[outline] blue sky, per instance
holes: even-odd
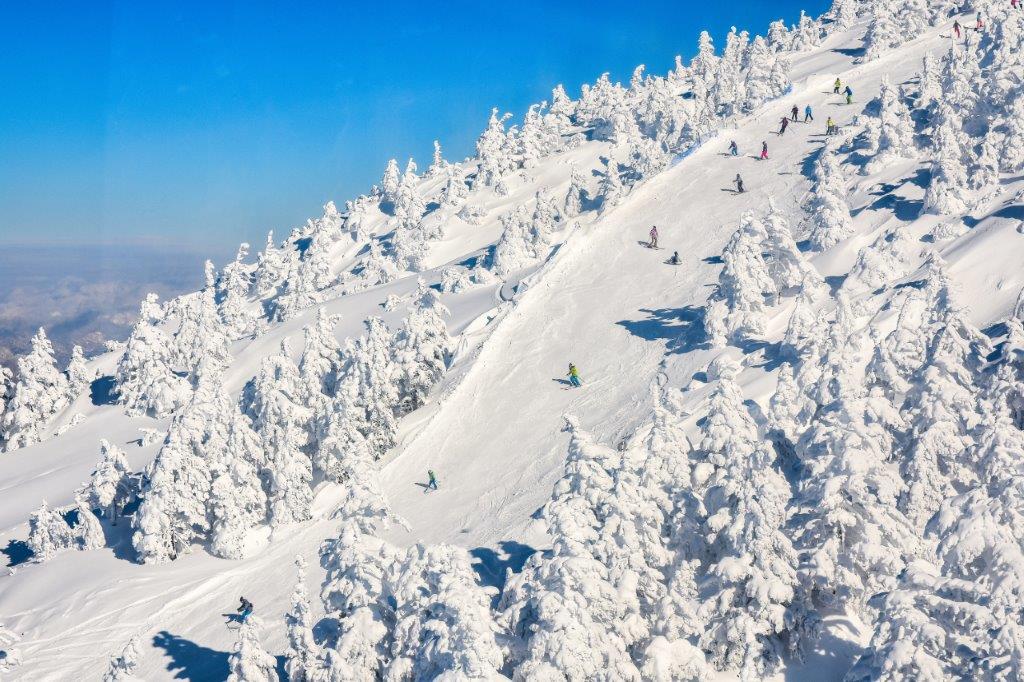
[[[674,54],[691,55],[701,28],[720,39],[732,24],[762,34],[772,18],[795,22],[801,8],[818,15],[827,1],[646,2],[390,2],[108,2],[56,3],[9,0],[0,4],[0,175],[0,243],[154,243],[209,250],[222,259],[242,238],[260,243],[268,228],[282,234],[317,212],[324,200],[352,198],[378,179],[387,158],[413,156],[425,167],[435,138],[439,138],[451,159],[467,156],[493,105],[520,115],[529,103],[546,98],[554,85],[563,81],[571,95],[605,70],[624,81],[638,62],[659,74],[670,68]]]

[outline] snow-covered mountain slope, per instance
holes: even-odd
[[[823,329],[848,300],[863,333],[893,331],[908,292],[924,288],[937,254],[973,324],[1000,339],[1024,284],[1023,175],[1006,172],[965,210],[948,215],[920,214],[934,171],[927,112],[916,110],[918,155],[873,168],[869,139],[879,125],[877,96],[887,80],[915,98],[924,55],[942,56],[950,47],[953,17],[870,60],[863,60],[865,36],[882,30],[864,6],[864,16],[843,30],[827,22],[812,29],[824,38],[791,54],[786,93],[711,125],[611,202],[606,159],[623,159],[623,140],[577,125],[562,132],[575,141],[545,155],[523,172],[505,172],[501,187],[473,185],[463,203],[481,209],[479,221],[446,205],[429,207],[422,223],[445,222],[444,235],[430,239],[415,268],[394,267],[382,283],[366,277],[376,249],[402,250],[402,205],[373,195],[346,212],[350,233],[323,248],[331,283],[311,304],[286,311],[232,342],[222,384],[234,399],[287,338],[297,361],[305,332],[322,311],[342,316],[334,331],[337,339],[358,338],[366,318],[379,315],[394,330],[409,313],[418,278],[440,285],[452,266],[478,280],[460,292],[441,294],[453,343],[446,371],[424,405],[401,418],[396,445],[380,461],[380,483],[390,508],[405,521],[380,532],[394,546],[447,543],[469,551],[481,584],[500,588],[534,551],[550,548],[554,512],[539,513],[566,470],[566,448],[581,437],[565,430],[566,414],[596,442],[633,452],[647,441],[659,385],[671,390],[679,422],[699,451],[715,390],[723,354],[742,363],[736,379],[763,445],[777,438],[770,405],[785,358],[787,334],[799,298],[791,287],[765,307],[763,333],[720,345],[705,332],[705,308],[744,213],[764,217],[771,201],[801,240],[819,158],[833,154],[843,170],[853,232],[825,251],[800,250],[828,292],[812,299],[812,316]],[[28,519],[42,502],[66,507],[97,465],[101,438],[125,450],[131,470],[142,471],[166,445],[139,441],[142,427],[167,431],[172,419],[130,415],[109,397],[122,354],[113,352],[88,362],[100,380],[46,422],[43,436],[53,434],[80,413],[84,418],[63,433],[0,455],[0,535],[11,569],[0,581],[0,623],[18,636],[19,665],[1,674],[23,680],[99,679],[132,636],[139,637],[138,679],[225,679],[238,633],[223,623],[244,594],[265,622],[261,641],[283,671],[296,554],[310,564],[308,586],[314,594],[323,581],[320,546],[340,533],[336,511],[347,504],[345,483],[318,482],[307,522],[255,526],[244,539],[246,559],[218,559],[200,542],[171,562],[138,564],[131,517],[105,524],[103,548],[62,552],[44,562],[27,560]],[[822,633],[805,645],[804,661],[786,654],[783,670],[766,669],[778,679],[842,679],[869,642],[874,626],[851,601],[821,605]],[[583,173],[590,197],[579,216],[559,221],[535,258],[520,257],[502,281],[481,270],[502,270],[490,247],[517,229],[504,218],[543,189],[562,203],[574,168]],[[889,230],[899,234],[881,283],[858,287],[854,271],[863,250]],[[440,171],[416,181],[415,190],[425,204],[435,203],[448,178]],[[629,652],[647,679],[686,679],[678,669],[660,677],[645,665],[660,658],[639,645]],[[783,453],[774,467],[793,479],[792,517],[805,488]],[[251,313],[274,312],[272,296],[255,296],[242,306]],[[506,675],[523,658],[501,633]],[[330,641],[333,615],[317,604],[313,612],[327,619],[315,635]],[[486,159],[463,162],[458,173],[487,174]],[[568,363],[578,365],[584,387],[572,389],[565,379]],[[698,67],[665,86],[684,93]],[[832,89],[837,78],[854,92],[852,105]],[[659,250],[644,247],[653,224],[659,228]],[[298,269],[278,291],[300,291]],[[684,100],[683,111],[695,121],[698,96]],[[295,234],[289,244],[318,239],[313,229]],[[440,489],[427,491],[427,469],[436,472]],[[778,129],[795,105],[801,121]],[[171,308],[157,328],[186,315]],[[734,679],[739,665],[723,665],[722,679]],[[827,118],[835,119],[840,134],[825,136]],[[909,667],[894,670],[892,679],[912,678]],[[868,358],[858,357],[848,369],[859,373]],[[900,463],[892,461],[890,475],[900,478]],[[734,192],[737,173],[747,191]],[[816,120],[802,122],[808,105]],[[681,264],[666,263],[676,250]],[[769,158],[758,159],[764,141]]]

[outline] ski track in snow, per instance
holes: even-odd
[[[407,520],[412,530],[393,528],[384,537],[399,544],[448,542],[503,554],[502,541],[517,541],[541,550],[547,542],[530,517],[549,497],[565,458],[563,415],[572,414],[600,440],[614,445],[640,427],[650,415],[650,387],[663,366],[672,386],[683,387],[719,353],[687,344],[685,308],[703,306],[721,267],[713,262],[747,210],[764,211],[772,194],[799,233],[796,211],[811,184],[801,171],[823,143],[824,120],[830,115],[847,125],[875,93],[884,73],[899,84],[919,69],[921,55],[947,46],[937,29],[874,62],[856,66],[842,49],[858,47],[861,28],[830,37],[822,47],[793,61],[794,92],[761,108],[627,195],[617,207],[573,233],[510,303],[500,303],[498,285],[454,298],[452,327],[461,330],[489,310],[494,320],[471,334],[477,346],[467,350],[438,390],[433,403],[404,421],[401,446],[383,463],[382,481],[395,511]],[[220,615],[234,610],[239,594],[249,597],[268,626],[263,644],[278,654],[285,648],[283,618],[294,583],[292,557],[303,553],[310,567],[309,584],[314,595],[321,578],[316,549],[335,531],[336,521],[323,518],[280,530],[251,558],[241,561],[218,560],[199,549],[167,566],[138,566],[108,550],[63,554],[44,565],[24,564],[0,580],[0,620],[24,636],[19,647],[25,662],[12,679],[36,680],[99,679],[109,660],[135,634],[142,635],[141,679],[215,679],[235,641]],[[135,469],[142,467],[160,447],[121,445],[139,437],[138,427],[166,428],[166,422],[125,417],[116,406],[90,406],[87,396],[68,410],[87,413],[87,423],[40,445],[0,457],[0,546],[25,537],[25,519],[43,498],[63,504],[96,463],[99,437],[107,437],[125,449]],[[604,143],[589,143],[534,170],[540,181],[493,205],[487,227],[467,228],[465,238],[450,237],[437,246],[438,257],[454,263],[498,238],[494,218],[541,183],[563,193],[570,157],[595,168]],[[312,309],[254,341],[236,344],[237,361],[227,377],[236,391],[286,335],[298,342],[302,327],[316,316]],[[323,304],[344,316],[339,334],[353,336],[388,294],[412,291],[413,277],[367,292]],[[857,648],[858,626],[836,617],[834,654],[812,654],[801,672],[806,679],[835,679]],[[1001,249],[978,231],[947,247],[952,272],[976,301],[981,285],[964,272]],[[851,245],[813,259],[824,275],[845,274],[857,250]],[[871,232],[896,218],[884,208],[858,214],[856,246],[871,241]],[[1017,290],[1007,285],[973,313],[984,324],[1004,313]],[[775,383],[755,367],[741,377],[749,398],[764,404]],[[816,122],[793,124],[784,136],[775,135],[779,120],[793,104],[814,106]],[[873,201],[866,193],[880,178],[851,176],[855,209]],[[837,75],[854,86],[855,105],[838,105],[830,85]],[[683,403],[693,425],[706,394],[697,382]],[[580,368],[584,387],[566,391],[561,383],[570,360]],[[654,252],[638,245],[653,224],[659,227],[662,249]],[[426,496],[420,486],[429,467],[437,472],[441,489]],[[781,332],[792,301],[779,305],[769,330]],[[748,192],[739,196],[727,190],[740,172]],[[763,162],[750,158],[766,139],[771,159]],[[96,362],[103,375],[112,373],[114,358],[110,354]],[[1020,245],[999,256],[1001,264],[1022,258]],[[329,492],[322,491],[316,506],[329,518]],[[722,155],[732,138],[740,145],[738,159]],[[677,249],[683,264],[673,267],[663,263]]]

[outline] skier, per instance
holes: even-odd
[[[826,134],[828,136],[834,135],[836,132],[836,128],[835,123],[831,116],[828,117],[826,125],[827,125]]]
[[[658,243],[657,245],[658,237],[658,231],[656,226],[652,226],[649,234],[650,240],[647,248],[658,248]]]
[[[427,489],[438,490],[438,485],[436,477],[433,471],[428,469],[428,484]]]
[[[798,121],[798,107],[799,106],[795,105],[792,107],[791,114],[793,123]]]
[[[979,14],[977,18],[976,29],[976,31],[980,32],[984,29],[984,24],[981,15]]]
[[[844,91],[846,96],[846,102],[848,105],[852,103],[853,92],[849,84]]]
[[[569,367],[568,375],[570,383],[573,387],[579,388],[581,385],[578,370],[574,364],[570,362]]]
[[[669,263],[673,265],[678,265],[680,262],[678,251],[674,251],[672,256],[669,260]]]
[[[961,37],[961,32],[962,28],[958,20],[956,20],[954,24],[953,29],[958,39]]]
[[[735,157],[738,156],[738,145],[734,140],[730,142],[729,149],[730,154]]]
[[[761,160],[767,160],[768,158],[768,147],[766,142],[763,142],[762,145]]]
[[[804,122],[806,123],[814,120],[813,113],[811,105],[807,105],[805,108],[804,115],[805,115]]]
[[[740,174],[737,174],[736,178],[735,178],[734,182],[737,186],[737,193],[744,193],[744,184]]]
[[[782,135],[786,132],[789,123],[789,119],[784,116],[781,120],[781,129],[778,135]]]
[[[243,596],[244,597],[240,597],[240,604],[238,608],[239,616],[239,622],[244,624],[253,611],[253,604]]]
[[[834,84],[834,94],[839,94],[841,90],[842,86],[841,80],[837,77]]]

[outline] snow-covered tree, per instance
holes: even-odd
[[[383,197],[383,201],[389,202],[393,202],[400,184],[401,176],[397,160],[392,157],[387,164],[381,182],[380,187]]]
[[[834,152],[827,147],[821,151],[815,166],[815,183],[811,191],[811,198],[807,206],[807,221],[809,242],[814,250],[823,251],[831,248],[851,235],[853,231],[851,214],[847,200],[847,191],[844,175]]]
[[[52,345],[41,327],[31,340],[31,351],[17,360],[18,379],[0,422],[6,452],[38,443],[43,437],[41,431],[47,421],[68,405],[70,392],[68,378],[57,369]]]
[[[856,20],[861,4],[860,0],[834,0],[828,14],[829,18],[833,20],[833,27],[838,30],[844,30],[850,27]]]
[[[414,309],[405,320],[401,329],[397,332],[394,343],[394,355],[397,368],[400,397],[398,413],[408,413],[422,406],[430,389],[436,384],[447,369],[447,360],[453,346],[443,317],[451,314],[441,302],[436,292],[421,280],[414,296]]]
[[[367,332],[354,343],[348,344],[344,353],[348,361],[339,389],[343,383],[346,390],[357,396],[361,413],[357,422],[368,442],[376,460],[396,444],[397,423],[395,417],[395,410],[399,403],[399,392],[397,379],[397,369],[392,349],[391,336],[385,324],[378,318],[370,318],[365,321]]]
[[[750,338],[760,337],[764,332],[766,322],[765,311],[765,293],[774,294],[775,286],[762,256],[761,245],[766,233],[763,225],[752,212],[748,212],[741,218],[741,224],[728,243],[722,253],[723,266],[716,291],[709,300],[705,309],[704,322],[709,341],[718,348],[729,342],[737,342]]]
[[[100,443],[101,459],[91,477],[86,489],[86,498],[90,509],[100,510],[101,514],[115,523],[121,509],[127,501],[129,490],[128,476],[131,472],[126,457],[122,451],[104,438]]]
[[[96,371],[88,367],[81,346],[73,346],[71,358],[67,367],[66,374],[68,379],[69,401],[72,401],[84,392],[96,377]]]
[[[176,367],[184,369],[189,373],[194,388],[197,384],[200,364],[215,364],[221,368],[226,368],[231,363],[230,342],[216,304],[214,286],[211,284],[202,290],[179,298],[174,311],[180,322],[178,329],[174,336],[172,361]],[[212,264],[207,260],[208,265],[212,270]]]
[[[813,268],[803,256],[792,236],[788,221],[770,196],[768,202],[769,210],[764,219],[765,239],[763,245],[768,272],[775,284],[775,292],[780,295],[784,290],[801,285],[806,275],[812,275]]]
[[[524,206],[520,205],[500,218],[503,228],[502,235],[495,247],[492,260],[492,270],[500,277],[505,278],[531,264],[536,257],[531,232],[531,223],[528,211]]]
[[[275,657],[268,653],[260,641],[260,630],[262,626],[262,622],[257,616],[251,615],[242,622],[238,632],[238,638],[232,653],[228,658],[229,675],[226,682],[278,682],[279,678],[276,669],[277,662]]]
[[[864,61],[870,61],[876,59],[904,42],[904,38],[897,13],[898,9],[896,4],[891,0],[882,0],[873,4],[872,9],[871,20],[864,38]]]
[[[268,233],[264,250],[258,255],[255,273],[254,289],[257,296],[263,296],[275,291],[281,280],[288,272],[291,265],[293,254],[285,249],[276,246],[273,239],[273,231]]]
[[[127,682],[134,679],[134,675],[140,655],[140,639],[137,634],[129,640],[119,654],[112,657],[109,662],[107,671],[104,675],[103,682]]]
[[[448,545],[429,546],[417,545],[409,549],[401,561],[392,565],[385,577],[384,599],[395,604],[392,655],[384,670],[384,679],[495,679],[502,667],[503,657],[495,637],[498,628],[492,615],[489,594],[477,584],[468,553],[463,549]]]
[[[1015,173],[1024,169],[1024,95],[1024,85],[1021,90],[1008,102],[1008,110],[1005,118],[1003,142],[1000,159],[1000,169],[1005,172]]]
[[[878,141],[874,155],[865,167],[865,174],[873,174],[886,167],[896,159],[911,159],[916,157],[916,150],[914,140],[914,124],[910,117],[909,111],[904,103],[901,91],[893,86],[887,75],[882,81],[879,99],[879,118]]]
[[[790,49],[794,52],[799,52],[809,50],[814,48],[821,44],[821,28],[818,21],[810,17],[802,10],[797,25],[791,29],[791,42]]]
[[[302,399],[306,407],[315,410],[322,409],[321,405],[329,396],[334,394],[343,364],[340,347],[335,334],[335,329],[342,316],[329,314],[325,308],[319,308],[315,323],[304,328],[304,348],[298,366],[302,387]]]
[[[613,158],[607,158],[605,161],[605,167],[599,189],[599,195],[601,198],[601,213],[605,212],[609,210],[619,203],[624,193],[618,161]]]
[[[29,519],[29,532],[27,540],[27,545],[32,552],[34,560],[38,562],[44,562],[50,560],[57,554],[74,546],[75,538],[73,530],[67,522],[59,509],[52,508],[44,501],[38,509],[32,513]]]
[[[210,529],[210,552],[217,556],[230,559],[244,558],[247,553],[246,539],[249,531],[266,520],[268,513],[268,501],[262,474],[268,458],[263,441],[234,403],[222,395],[218,403],[220,413],[213,416],[221,425],[217,440],[207,445],[211,460],[212,479],[209,503]]]
[[[707,517],[704,526],[709,565],[701,588],[704,629],[700,639],[712,662],[721,669],[739,670],[742,679],[759,679],[779,666],[787,633],[791,626],[787,613],[797,584],[796,571],[797,555],[783,528],[786,521],[790,486],[773,465],[774,454],[759,436],[756,425],[743,404],[735,379],[740,368],[729,360],[717,366],[719,385],[711,398],[698,456],[714,468],[703,502]]]
[[[922,69],[918,77],[918,92],[914,102],[915,108],[927,111],[942,99],[942,86],[940,78],[940,66],[934,55],[929,52],[923,57]]]
[[[438,140],[434,140],[433,144],[434,152],[433,150],[432,162],[427,171],[427,177],[436,177],[444,173],[450,164],[444,158],[441,145]]]
[[[572,218],[577,216],[583,211],[583,203],[587,196],[586,181],[583,175],[579,170],[577,166],[573,164],[570,174],[570,183],[565,197],[563,213],[567,218]]]
[[[305,451],[309,441],[309,425],[312,413],[301,401],[302,384],[298,369],[290,356],[290,349],[285,341],[277,354],[267,357],[262,363],[259,374],[247,385],[243,398],[244,406],[263,442],[263,448],[268,456],[266,470],[269,480],[270,521],[274,526],[309,520],[312,497],[312,466],[310,458]]]
[[[253,308],[248,299],[253,286],[250,268],[244,262],[249,253],[249,243],[241,243],[234,260],[224,267],[217,283],[216,301],[221,320],[228,329],[229,338],[237,338],[253,332],[256,322],[256,316]]]
[[[318,679],[316,671],[319,667],[320,648],[313,636],[313,619],[310,608],[308,591],[306,585],[306,561],[301,555],[297,555],[295,561],[297,575],[295,588],[293,592],[291,609],[285,616],[288,641],[288,647],[285,653],[286,659],[285,668],[290,682],[313,682]]]
[[[860,250],[847,278],[844,282],[843,289],[858,286],[873,290],[881,288],[905,275],[907,268],[906,256],[904,251],[910,248],[909,240],[903,229],[896,228],[883,232],[869,245]]]
[[[441,193],[440,200],[441,206],[446,208],[457,209],[461,207],[469,192],[469,188],[466,183],[465,174],[459,166],[453,165],[448,165],[445,169],[444,173],[445,175],[444,186]]]
[[[481,135],[476,144],[477,156],[479,160],[479,167],[477,173],[477,179],[483,186],[493,186],[497,184],[504,174],[510,171],[513,167],[515,162],[510,152],[508,140],[505,130],[505,123],[511,115],[498,116],[498,108],[493,108],[487,127]]]
[[[932,213],[942,215],[955,215],[966,211],[970,204],[966,193],[969,187],[969,180],[964,162],[962,118],[951,106],[944,103],[939,105],[938,120],[932,138],[932,154],[933,160],[930,181],[925,194],[922,213]]]

